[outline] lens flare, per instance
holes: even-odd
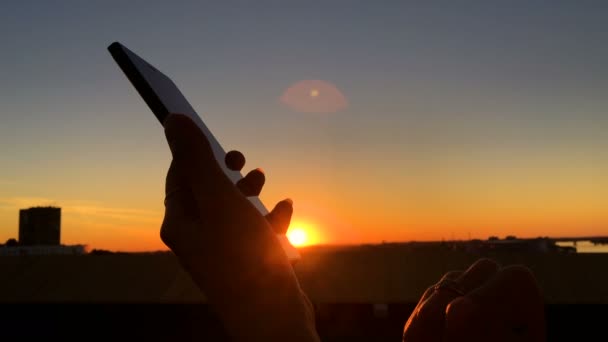
[[[340,111],[345,109],[348,105],[346,98],[340,90],[333,84],[329,82],[320,80],[304,80],[295,83],[286,89],[280,98],[281,103],[298,112],[311,113],[331,113]]]

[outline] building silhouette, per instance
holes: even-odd
[[[30,246],[43,245],[47,246],[60,245],[61,217],[61,208],[55,207],[34,207],[26,209],[21,209],[19,215],[19,244],[22,246]]]

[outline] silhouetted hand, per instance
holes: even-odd
[[[204,293],[210,306],[217,312],[229,334],[236,339],[251,340],[273,340],[314,341],[318,340],[314,326],[314,314],[311,306],[301,289],[287,257],[281,247],[275,233],[287,230],[292,211],[292,204],[290,200],[281,201],[265,219],[245,197],[259,194],[264,183],[264,173],[258,169],[251,172],[235,186],[223,172],[214,157],[208,141],[193,121],[183,115],[172,114],[164,121],[165,132],[173,157],[166,183],[165,215],[161,229],[161,239],[176,255],[181,264]],[[230,152],[225,161],[231,169],[240,170],[244,165],[244,157],[239,152]]]
[[[500,268],[497,263],[488,259],[481,259],[464,272],[455,271],[445,274],[438,284],[427,289],[404,327],[403,342],[461,341],[545,341],[544,303],[539,288],[530,270],[522,266],[511,266]]]

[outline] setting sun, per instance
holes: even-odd
[[[307,244],[307,235],[305,231],[303,229],[299,228],[293,228],[295,229],[291,229],[287,232],[287,236],[290,242],[295,246],[302,246],[306,244]]]
[[[298,247],[309,246],[318,244],[322,243],[323,239],[316,224],[314,224],[309,221],[298,221],[292,222],[292,224],[286,234],[289,241],[293,246]]]

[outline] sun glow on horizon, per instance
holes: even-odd
[[[291,229],[287,232],[287,236],[291,244],[297,247],[306,245],[307,243],[307,235],[306,233],[303,229],[299,228],[294,228],[296,229]]]
[[[308,246],[313,245],[319,243],[319,237],[315,229],[311,224],[298,222],[291,225],[286,234],[288,239],[293,246],[298,247]]]

